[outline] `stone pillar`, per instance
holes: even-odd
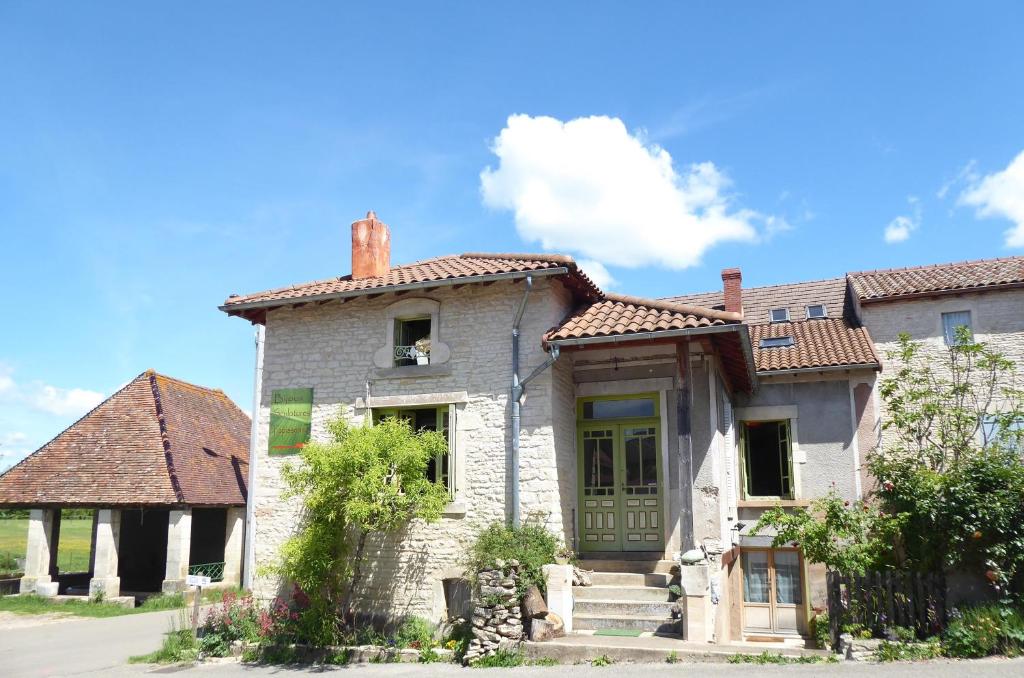
[[[96,516],[96,540],[92,570],[93,574],[90,581],[89,590],[91,598],[101,597],[105,599],[117,598],[120,594],[120,579],[118,575],[118,557],[121,511],[116,509],[98,509]]]
[[[59,509],[31,509],[27,537],[26,557],[24,571],[24,575],[20,581],[19,593],[36,593],[39,585],[46,585],[51,583],[50,568],[51,560],[56,552],[56,544],[52,542],[54,521]]]
[[[241,583],[241,572],[244,543],[245,507],[229,507],[226,512],[226,523],[224,557],[224,583],[233,587],[238,587]]]
[[[572,633],[574,598],[572,589],[573,573],[573,565],[564,565],[550,564],[543,566],[542,570],[544,575],[547,594],[546,602],[549,610],[563,619],[565,633]]]
[[[166,594],[178,593],[186,590],[186,578],[188,574],[190,551],[192,513],[191,509],[171,510],[169,516],[165,578],[162,584],[162,591]]]
[[[681,565],[680,572],[680,586],[682,591],[684,604],[684,639],[693,642],[714,642],[714,613],[710,593],[710,571],[707,563]]]

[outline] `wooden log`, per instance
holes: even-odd
[[[549,612],[545,601],[537,586],[531,586],[525,593],[522,604],[523,614],[525,618],[542,618]]]

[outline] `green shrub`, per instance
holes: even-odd
[[[933,638],[922,643],[902,641],[882,641],[875,653],[875,659],[880,662],[903,661],[911,661],[933,659],[942,656],[942,650],[940,642]]]
[[[548,530],[537,516],[531,516],[519,527],[512,527],[496,521],[481,531],[469,549],[468,571],[474,573],[489,569],[505,569],[511,560],[519,561],[518,591],[521,597],[531,585],[536,585],[544,593],[545,587],[542,566],[555,563],[556,554],[561,550],[559,538]]]
[[[947,628],[942,641],[942,649],[947,656],[959,658],[975,658],[998,654],[1016,656],[1024,653],[1024,615],[1021,610],[998,604],[989,604],[966,609],[958,613]]]
[[[609,666],[615,663],[615,660],[607,655],[603,654],[591,660],[591,666],[598,667],[602,667]]]
[[[429,649],[433,644],[433,637],[435,625],[422,617],[412,616],[405,619],[397,631],[394,638],[397,647],[404,648]]]
[[[470,665],[474,668],[503,668],[516,667],[524,665],[525,659],[521,653],[504,650],[499,650],[493,654],[482,657],[475,661]]]
[[[830,647],[832,642],[830,632],[830,619],[828,613],[818,613],[811,621],[811,628],[812,636],[815,642],[815,646],[820,649],[826,649]]]

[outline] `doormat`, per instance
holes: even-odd
[[[641,637],[642,631],[637,630],[615,629],[601,629],[595,631],[594,636],[607,636],[630,637]]]

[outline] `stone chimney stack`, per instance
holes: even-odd
[[[730,268],[721,270],[721,277],[723,282],[724,296],[724,310],[728,312],[743,313],[742,295],[742,276],[739,268]]]
[[[351,226],[352,240],[352,279],[360,279],[384,276],[390,269],[390,234],[389,227],[378,219],[373,211],[369,211],[365,219],[354,221]]]

